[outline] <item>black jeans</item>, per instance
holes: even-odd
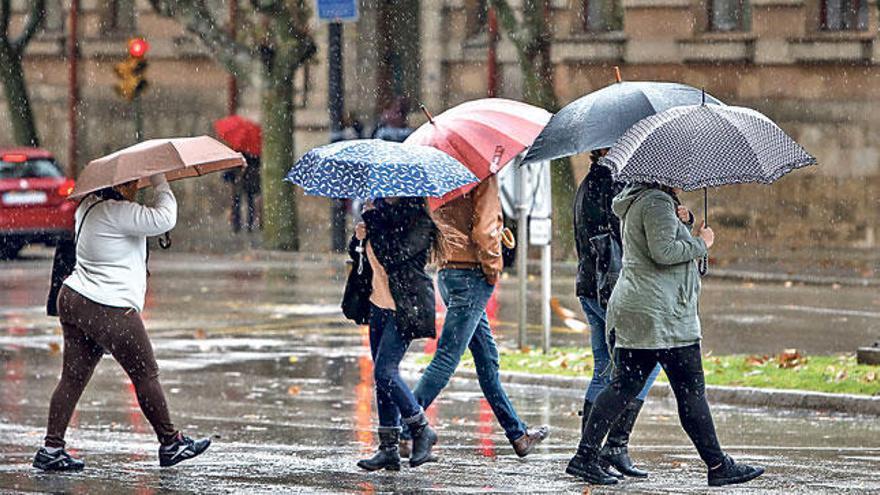
[[[710,467],[715,467],[722,462],[724,454],[719,444],[711,414],[706,398],[700,344],[667,349],[624,349],[618,348],[614,350],[614,373],[611,383],[598,396],[589,417],[578,448],[578,453],[595,460],[600,447],[611,426],[627,405],[642,389],[648,377],[658,362],[665,370],[676,399],[681,425],[690,438],[703,461]]]

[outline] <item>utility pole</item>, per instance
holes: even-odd
[[[488,31],[487,68],[488,72],[487,77],[487,96],[494,99],[497,95],[499,79],[498,72],[497,46],[499,37],[497,17],[494,7],[488,7]]]
[[[330,22],[328,26],[328,106],[330,121],[330,142],[337,142],[345,139],[343,122],[344,104],[343,57],[342,37],[343,27],[341,22]],[[334,252],[344,252],[346,248],[346,204],[344,200],[338,199],[333,199],[331,208],[332,248]]]
[[[79,57],[78,36],[78,24],[79,0],[71,0],[69,16],[69,33],[67,50],[68,64],[68,129],[69,133],[68,144],[68,172],[71,177],[76,177],[78,173],[78,116],[77,118],[79,99],[78,76],[78,61]]]
[[[238,103],[238,86],[236,76],[230,73],[227,77],[227,115],[233,115],[237,113]],[[228,14],[229,20],[229,33],[231,38],[235,41],[237,34],[238,4],[238,0],[229,0],[229,10]]]

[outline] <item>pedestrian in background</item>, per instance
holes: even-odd
[[[430,406],[452,377],[466,349],[471,349],[481,389],[517,455],[524,458],[549,435],[549,427],[542,426],[531,432],[517,414],[501,384],[499,374],[499,355],[485,309],[503,270],[501,247],[503,224],[497,176],[492,175],[466,194],[441,206],[433,215],[441,233],[442,248],[439,263],[438,286],[446,308],[446,315],[435,355],[414,389],[414,395],[423,409]]]
[[[402,422],[412,434],[413,444],[409,463],[412,468],[434,460],[431,450],[437,439],[437,433],[429,426],[426,414],[399,373],[399,365],[413,339],[435,338],[435,304],[433,282],[424,270],[437,237],[436,227],[429,215],[424,198],[385,198],[366,203],[351,246],[351,254],[362,277],[369,277],[370,283],[362,285],[362,290],[352,287],[358,278],[350,276],[343,307],[348,308],[354,299],[369,300],[369,305],[359,304],[355,314],[345,313],[357,321],[369,321],[371,354],[374,362],[374,375],[379,423],[378,434],[380,442],[377,454],[356,464],[369,472],[382,469],[396,471],[400,469],[399,439]],[[368,257],[369,269],[363,267],[363,253]],[[366,252],[355,253],[357,246]]]
[[[680,203],[677,190],[658,185],[634,184],[627,187],[613,199],[612,210],[620,218],[623,244],[623,269],[608,303],[607,320],[609,346],[612,350],[614,369],[612,381],[597,397],[585,425],[576,455],[569,462],[565,472],[593,484],[616,484],[618,480],[604,471],[600,464],[600,449],[602,442],[612,425],[644,387],[649,375],[658,363],[663,367],[675,396],[680,422],[706,465],[709,486],[719,486],[745,482],[763,474],[763,468],[737,463],[721,450],[706,397],[700,344],[701,334],[698,306],[701,283],[696,261],[706,255],[714,242],[714,232],[704,225],[693,236],[677,212]]]
[[[403,96],[396,96],[383,111],[371,136],[371,138],[397,142],[403,142],[415,130],[408,125],[408,116],[410,112],[410,107],[409,100]]]
[[[147,207],[134,201],[137,190],[137,180],[85,196],[76,210],[76,265],[60,290],[57,304],[64,337],[63,366],[60,380],[51,398],[45,444],[35,455],[33,466],[46,471],[82,470],[84,462],[69,455],[65,450],[65,432],[80,397],[105,352],[109,352],[127,373],[134,386],[138,402],[158,438],[160,466],[171,466],[201,454],[210,446],[210,439],[194,440],[180,433],[172,424],[164,394],[158,379],[159,370],[140,314],[143,309],[147,284],[147,237],[163,234],[174,227],[177,219],[177,203],[163,173],[149,178],[155,189],[153,204]]]
[[[599,159],[608,152],[608,148],[591,151],[591,168],[576,192],[574,211],[574,224],[578,266],[576,285],[576,293],[590,325],[592,354],[594,359],[594,369],[591,381],[585,393],[583,409],[581,413],[583,430],[597,396],[610,383],[612,370],[611,357],[606,341],[606,312],[607,304],[620,272],[622,251],[619,220],[612,211],[612,199],[623,189],[623,184],[613,181],[610,168],[599,164]],[[600,452],[600,464],[605,471],[619,478],[623,475],[642,478],[647,477],[648,473],[635,467],[628,453],[629,438],[645,399],[661,368],[659,363],[650,373],[644,386],[637,396],[627,404],[623,412],[611,426],[606,442]],[[679,206],[681,220],[693,224],[693,217],[684,206]]]
[[[237,233],[243,229],[252,232],[261,228],[261,217],[260,213],[262,205],[261,196],[261,161],[259,156],[247,153],[242,153],[246,161],[246,166],[243,170],[231,169],[223,173],[223,180],[230,185],[231,193],[230,221],[233,231]],[[246,214],[246,222],[243,227],[242,223],[241,206],[243,195],[245,200]]]

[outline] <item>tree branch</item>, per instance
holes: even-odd
[[[524,54],[527,48],[527,43],[523,38],[525,34],[520,24],[517,19],[513,9],[506,0],[489,0],[490,4],[495,10],[502,27],[507,33],[509,39],[520,54]]]
[[[13,48],[21,54],[36,32],[41,26],[46,15],[45,0],[33,0],[30,11],[27,23],[24,29],[18,38],[12,42]]]
[[[8,33],[10,16],[11,6],[11,0],[0,0],[0,42],[5,43],[8,41]]]
[[[221,25],[215,21],[209,10],[202,0],[149,0],[153,8],[161,16],[177,18],[189,32],[196,35],[221,64],[231,73],[237,77],[244,76],[249,66],[255,58],[255,52],[247,47],[235,41]]]

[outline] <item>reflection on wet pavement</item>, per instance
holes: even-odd
[[[240,492],[375,493],[396,492],[540,492],[579,493],[585,486],[562,472],[577,443],[582,392],[533,387],[509,387],[512,401],[527,424],[549,423],[553,429],[549,440],[524,461],[517,458],[474,383],[455,380],[428,412],[440,435],[440,462],[395,473],[363,473],[354,466],[357,459],[375,449],[375,410],[367,336],[364,330],[343,321],[335,309],[341,274],[331,265],[310,264],[293,270],[270,266],[245,271],[228,269],[229,263],[170,260],[156,262],[146,319],[162,371],[162,379],[176,425],[192,435],[215,435],[215,445],[201,458],[168,470],[158,468],[155,437],[139,410],[130,383],[111,358],[104,359],[82,398],[68,434],[69,445],[88,462],[84,473],[64,475],[36,473],[28,464],[44,433],[48,400],[60,370],[60,338],[55,320],[41,316],[47,262],[27,262],[5,265],[0,270],[0,438],[0,490],[81,493]],[[867,493],[880,491],[880,422],[875,418],[717,406],[712,407],[722,443],[735,458],[767,465],[768,475],[738,490],[761,493]],[[704,469],[678,423],[673,401],[650,399],[633,436],[633,456],[653,473],[647,481],[628,480],[612,491],[655,493],[707,492]],[[585,335],[559,333],[560,339],[584,340]],[[749,324],[774,324],[760,320]]]

